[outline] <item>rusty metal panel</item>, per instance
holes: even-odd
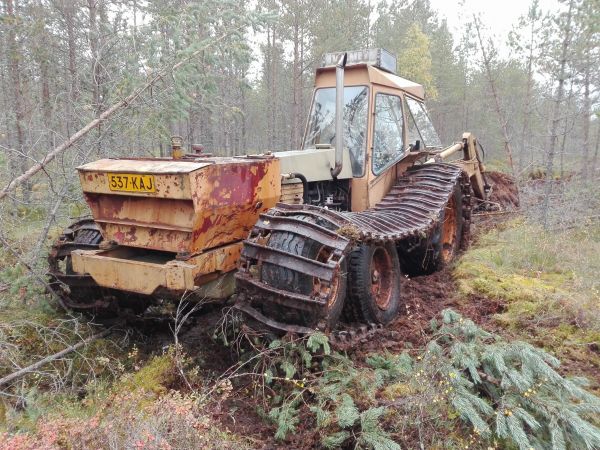
[[[192,196],[196,213],[193,229],[192,244],[189,252],[194,253],[246,238],[250,230],[261,214],[276,204],[281,195],[281,187],[279,161],[275,158],[219,158],[218,163],[191,174]]]
[[[96,222],[107,222],[137,224],[168,229],[187,230],[192,228],[195,213],[193,203],[185,200],[151,198],[119,196],[96,194],[86,194],[85,197]]]
[[[89,251],[77,250],[72,252],[72,262],[74,271],[81,274],[89,274],[98,285],[109,288],[119,289],[142,294],[151,295],[160,285],[166,285],[165,272],[161,265],[157,264],[111,257],[103,255],[104,251]]]
[[[265,157],[227,158],[211,158],[202,162],[155,159],[151,160],[102,160],[79,167],[80,177],[86,200],[92,211],[94,219],[101,227],[105,239],[121,245],[180,253],[195,254],[245,238],[260,214],[276,204],[281,195],[279,162],[275,157]],[[155,192],[112,192],[108,180],[110,174],[119,172],[125,174],[148,174],[155,183]]]
[[[138,192],[114,191],[110,189],[108,175],[110,173],[115,173],[114,171],[110,172],[87,171],[79,169],[80,182],[84,193],[89,193],[108,194],[112,196],[127,196],[129,197],[187,199],[191,199],[191,192],[189,182],[189,176],[186,174],[154,174],[155,188],[155,192]]]
[[[169,289],[173,291],[190,290],[194,289],[193,271],[196,267],[193,265],[178,261],[170,261],[164,266],[165,280],[165,286]]]
[[[109,240],[113,240],[121,245],[173,252],[188,252],[192,233],[192,228],[172,229],[162,229],[157,225],[149,225],[117,223],[98,222],[103,231],[103,235]]]
[[[127,173],[166,174],[186,174],[198,170],[211,164],[211,162],[185,161],[180,160],[153,158],[149,158],[141,159],[132,158],[130,159],[103,159],[88,163],[78,167],[79,171]]]
[[[228,273],[236,269],[242,247],[242,242],[236,242],[196,256],[184,261],[169,258],[173,256],[166,253],[157,253],[153,255],[148,255],[143,251],[125,247],[119,247],[109,250],[77,250],[72,252],[72,262],[74,272],[81,275],[90,275],[99,286],[148,295],[151,295],[161,287],[175,292],[194,291],[207,282],[201,278],[210,275],[216,275]],[[213,285],[213,292],[233,294],[233,288],[228,284],[223,286]]]

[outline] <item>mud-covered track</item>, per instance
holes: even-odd
[[[292,324],[277,319],[291,315],[287,309],[311,312],[326,319],[331,307],[333,286],[345,275],[341,267],[346,256],[358,245],[364,243],[385,244],[390,243],[399,244],[407,239],[428,236],[441,219],[444,209],[459,184],[465,200],[461,206],[464,218],[470,216],[469,178],[457,165],[437,163],[413,167],[396,182],[388,194],[374,207],[361,212],[338,212],[315,206],[279,204],[261,216],[244,245],[240,269],[236,275],[240,297],[237,306],[248,314],[274,328],[298,332],[297,319],[292,317]],[[292,286],[265,280],[263,274],[264,264],[279,266],[286,273],[294,272],[313,277],[313,282],[318,288],[309,293],[300,293]],[[320,247],[318,260],[305,257],[293,252],[270,246],[270,237],[277,232],[293,233],[307,242],[312,241]]]

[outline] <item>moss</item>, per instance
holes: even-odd
[[[413,386],[408,383],[399,382],[390,385],[385,388],[381,394],[383,398],[390,400],[394,400],[402,397],[406,397],[415,394],[416,392]]]
[[[600,355],[592,349],[600,340],[600,283],[597,277],[600,267],[600,225],[592,225],[560,233],[546,233],[539,227],[519,220],[511,222],[507,228],[490,232],[480,238],[477,245],[463,255],[453,272],[460,293],[466,302],[470,296],[475,295],[502,301],[506,306],[504,312],[493,317],[498,323],[524,339],[531,341],[553,352],[568,363],[584,362],[600,368]]]
[[[176,365],[172,355],[170,352],[164,355],[154,357],[139,370],[133,374],[129,374],[121,380],[117,388],[118,391],[127,391],[142,390],[158,394],[166,393],[170,387],[174,385],[177,379],[177,374]]]

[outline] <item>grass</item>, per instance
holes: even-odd
[[[596,381],[600,382],[597,372],[600,367],[600,280],[597,276],[600,271],[600,224],[590,224],[566,231],[546,231],[523,220],[518,220],[482,236],[477,244],[462,257],[454,272],[462,296],[466,299],[474,295],[500,300],[505,303],[505,311],[495,316],[496,323],[518,338],[527,340],[556,354],[570,369],[596,374]]]

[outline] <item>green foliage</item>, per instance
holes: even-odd
[[[275,340],[270,343],[264,357],[268,359],[268,369],[264,371],[264,381],[278,393],[267,416],[277,425],[275,437],[282,440],[295,431],[302,415],[304,421],[309,411],[317,427],[323,430],[322,444],[328,448],[337,448],[353,436],[357,444],[367,448],[384,449],[395,449],[394,443],[379,423],[385,412],[386,407],[371,407],[376,402],[375,395],[385,382],[395,379],[409,371],[411,362],[407,355],[376,354],[368,357],[364,368],[357,368],[351,360],[337,353],[332,353],[326,336],[321,333],[315,333],[301,341],[291,342]],[[308,395],[313,399],[306,409],[305,400]],[[315,370],[322,375],[315,376]]]
[[[307,349],[314,353],[318,352],[321,346],[325,355],[330,355],[330,348],[327,337],[323,334],[317,332],[310,335],[307,341],[306,345]]]
[[[178,378],[176,366],[174,349],[171,348],[166,354],[154,357],[149,361],[138,371],[124,377],[117,388],[117,390],[128,391],[141,390],[158,394],[165,393],[175,382]]]
[[[277,429],[275,435],[275,439],[284,439],[288,434],[296,431],[297,424],[299,423],[299,407],[301,400],[300,396],[296,395],[291,401],[284,402],[281,406],[272,408],[269,412],[268,417],[277,424]]]
[[[559,443],[565,441],[574,444],[574,448],[593,449],[600,445],[600,429],[593,423],[600,410],[600,399],[585,390],[580,380],[564,378],[555,371],[559,364],[557,359],[540,349],[523,342],[506,342],[480,329],[472,322],[449,310],[444,310],[443,315],[443,325],[436,334],[429,348],[428,354],[437,356],[435,364],[440,372],[448,374],[448,383],[450,387],[449,402],[464,421],[471,424],[476,431],[486,437],[493,435],[511,442],[520,449],[539,448],[560,448]],[[428,361],[434,363],[429,355]]]
[[[0,284],[5,284],[9,286],[6,295],[10,301],[20,301],[23,305],[27,302],[37,301],[44,292],[43,287],[38,283],[32,283],[32,277],[25,267],[19,263],[0,269]]]
[[[337,418],[337,422],[341,428],[347,428],[352,426],[358,420],[361,415],[352,398],[347,393],[342,393],[340,396],[341,400],[335,409],[335,413]]]
[[[420,26],[415,23],[409,27],[403,40],[398,55],[398,60],[399,74],[408,79],[419,83],[423,85],[428,98],[434,99],[438,96],[434,81],[432,71],[432,62],[430,48],[430,41],[427,35],[423,33]]]
[[[445,310],[433,328],[434,333],[423,355],[413,359],[407,354],[373,353],[358,361],[335,352],[323,353],[323,335],[292,342],[273,341],[268,355],[271,372],[264,377],[275,392],[268,417],[277,425],[276,438],[282,440],[296,431],[301,417],[303,421],[312,420],[322,436],[322,445],[328,449],[353,445],[359,448],[399,449],[404,440],[403,436],[424,435],[428,445],[450,447],[467,442],[478,442],[484,446],[499,440],[509,446],[521,449],[538,448],[561,448],[560,442],[576,443],[576,448],[593,449],[600,444],[600,430],[596,421],[600,408],[600,400],[585,389],[586,384],[580,379],[566,379],[557,372],[560,361],[541,349],[520,341],[508,342],[480,328],[472,321],[451,310]],[[304,365],[303,351],[310,352],[309,365]],[[290,370],[289,364],[297,365],[295,372]],[[471,430],[470,436],[465,437],[466,430]]]
[[[322,443],[325,448],[332,449],[336,449],[341,448],[344,443],[350,438],[350,433],[345,430],[333,433],[326,436],[322,439]]]
[[[596,224],[563,231],[544,231],[540,227],[524,221],[514,221],[503,229],[491,232],[481,237],[477,246],[464,254],[454,272],[460,291],[466,299],[473,295],[482,296],[504,302],[506,311],[494,317],[499,323],[555,352],[562,358],[591,361],[594,365],[600,364],[598,354],[590,350],[590,345],[600,340],[600,312],[597,307],[600,297],[600,282],[596,274],[600,272],[600,227]]]

